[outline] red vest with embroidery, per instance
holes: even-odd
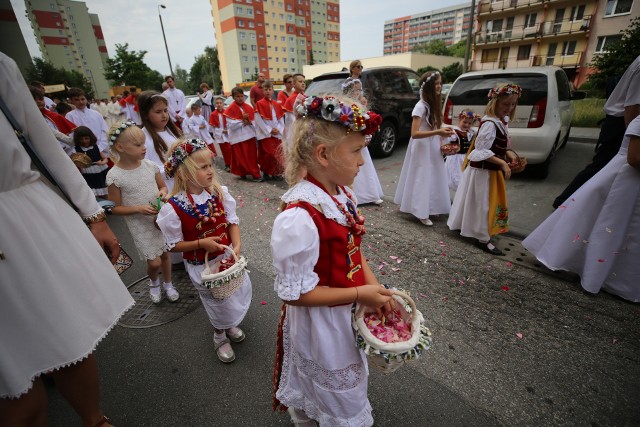
[[[486,123],[492,123],[496,129],[496,136],[490,149],[496,156],[505,161],[506,161],[506,154],[508,147],[509,141],[506,133],[503,133],[500,127],[493,121],[488,120],[481,122],[478,132],[479,134],[480,127]],[[469,165],[473,167],[491,170],[499,170],[502,168],[498,165],[487,161],[470,161]]]
[[[319,211],[307,202],[300,201],[287,205],[287,209],[298,207],[307,210],[318,230],[320,241],[320,248],[318,261],[314,268],[314,272],[319,276],[318,286],[324,286],[342,288],[355,287],[365,285],[365,278],[362,266],[362,258],[360,248],[362,237],[353,235],[347,227],[327,218]]]
[[[172,206],[180,219],[182,226],[182,230],[184,241],[193,241],[209,237],[221,237],[220,245],[230,245],[230,239],[227,232],[228,225],[226,219],[226,214],[223,212],[219,217],[213,217],[214,221],[202,222],[193,211],[192,207],[188,200],[184,201],[172,197],[168,201]],[[183,258],[192,264],[200,264],[204,263],[206,251],[202,249],[191,251],[183,252]],[[199,212],[206,215],[209,209],[206,203],[202,205],[196,205]],[[214,258],[222,254],[223,251],[210,253],[209,258]],[[211,197],[218,203],[221,203],[218,198]]]

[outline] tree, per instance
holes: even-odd
[[[458,62],[453,63],[453,64],[443,67],[442,72],[442,83],[453,83],[463,72],[463,66]]]
[[[174,76],[175,86],[179,89],[188,94],[192,94],[195,93],[195,88],[193,88],[190,81],[190,77],[189,72],[182,68],[177,64],[174,72]]]
[[[466,37],[458,42],[448,47],[448,55],[457,57],[464,58],[466,47]]]
[[[68,87],[74,87],[81,88],[85,93],[88,98],[92,98],[94,95],[92,84],[82,73],[74,70],[70,71],[63,68],[57,68],[52,64],[40,58],[33,58],[31,65],[27,68],[26,82],[39,81],[47,85],[63,84]]]
[[[429,71],[436,71],[440,72],[441,71],[437,68],[431,66],[428,66],[417,69],[417,73],[421,76],[425,73]]]
[[[449,56],[449,51],[444,41],[440,40],[434,40],[424,44],[417,45],[412,48],[412,52],[416,52],[429,54],[443,56]]]
[[[314,65],[315,63],[313,52],[311,49],[309,52],[310,56],[309,54],[309,65]]]
[[[189,73],[190,77],[190,84],[195,91],[201,83],[206,82],[211,85],[211,88],[214,93],[222,93],[222,86],[219,59],[217,47],[212,47],[206,46],[203,54],[196,57],[194,63],[191,68]]]
[[[594,87],[603,90],[610,78],[622,75],[630,65],[640,54],[640,43],[637,42],[640,40],[640,17],[636,17],[631,22],[629,26],[622,33],[622,38],[617,42],[606,46],[607,51],[601,55],[594,56],[593,62],[590,65],[597,70],[589,76],[589,83]]]
[[[141,88],[144,90],[148,89],[161,90],[162,81],[162,76],[158,72],[151,69],[143,60],[147,52],[143,50],[137,52],[128,50],[128,43],[123,44],[116,44],[116,55],[106,60],[107,64],[105,68],[105,77],[119,85],[134,86]]]

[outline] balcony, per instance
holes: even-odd
[[[580,67],[584,53],[583,51],[576,51],[569,55],[565,55],[558,53],[552,56],[542,55],[535,55],[520,59],[517,55],[501,56],[497,48],[495,55],[484,55],[480,52],[475,58],[471,66],[471,71],[512,68],[532,67],[541,66],[557,66],[563,68],[576,68]]]
[[[483,0],[479,6],[478,15],[489,14],[495,14],[497,13],[511,11],[515,9],[536,8],[540,8],[544,3],[548,3],[550,0],[505,0],[501,1]]]
[[[538,39],[548,37],[555,37],[566,36],[590,32],[592,15],[585,15],[582,20],[574,21],[568,19],[557,21],[545,21],[532,26],[515,26],[511,29],[496,31],[484,31],[476,32],[475,37],[475,45],[489,45],[487,44],[510,42],[528,39]]]

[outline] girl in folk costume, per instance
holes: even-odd
[[[352,305],[356,302],[375,308],[389,309],[392,292],[381,286],[368,265],[361,249],[361,238],[365,234],[364,219],[356,208],[356,201],[349,187],[363,163],[361,152],[365,144],[365,135],[376,132],[380,117],[371,112],[365,113],[357,102],[348,98],[310,96],[297,106],[298,117],[292,129],[292,150],[287,154],[285,176],[292,187],[281,197],[286,207],[275,220],[271,241],[273,264],[276,271],[275,290],[284,302],[279,330],[274,379],[274,409],[287,407],[296,425],[342,426],[369,426],[373,425],[372,410],[367,395],[368,369],[364,353],[354,345],[354,334],[351,324]]]
[[[459,145],[459,149],[457,153],[446,157],[445,164],[448,177],[448,181],[449,189],[453,191],[457,190],[462,174],[462,168],[464,159],[470,147],[475,131],[472,127],[475,121],[479,119],[479,116],[469,109],[463,109],[458,116],[458,125],[453,127],[454,133],[449,139],[450,143]]]
[[[276,177],[282,174],[282,163],[280,159],[281,151],[282,133],[284,129],[284,114],[280,105],[273,98],[273,84],[268,80],[263,83],[262,87],[265,97],[256,103],[256,113],[255,120],[258,143],[258,161],[266,179],[272,177]]]
[[[155,91],[144,91],[138,97],[138,104],[145,137],[146,154],[145,158],[152,161],[159,167],[161,175],[166,185],[169,192],[171,192],[173,187],[173,180],[165,175],[164,166],[170,147],[182,136],[182,132],[170,118],[168,108],[168,100],[161,94]]]
[[[442,128],[441,90],[442,84],[440,73],[436,71],[424,73],[420,80],[420,98],[412,113],[413,118],[409,145],[405,158],[394,200],[395,203],[400,205],[400,211],[410,213],[417,217],[424,225],[433,226],[429,216],[449,213],[451,207],[450,196],[447,184],[447,176],[440,148],[446,138],[450,137],[453,133],[452,129],[447,127]]]
[[[237,291],[226,299],[214,299],[209,290],[202,286],[201,275],[205,267],[204,263],[206,251],[210,253],[210,262],[214,263],[228,257],[221,245],[230,246],[239,257],[241,248],[239,220],[236,214],[236,202],[225,187],[221,186],[212,163],[212,154],[203,141],[196,139],[182,141],[174,146],[165,166],[166,176],[175,177],[174,189],[168,201],[159,212],[157,223],[165,237],[166,245],[174,251],[183,253],[185,267],[194,286],[198,291],[210,321],[214,328],[213,341],[218,357],[222,362],[229,363],[236,358],[230,343],[243,341],[246,335],[238,326],[242,321],[250,305],[252,294],[251,282],[246,271],[243,283]]]
[[[231,159],[232,157],[231,148],[229,141],[227,126],[227,121],[224,115],[224,99],[218,96],[215,100],[215,109],[209,117],[209,124],[213,131],[214,140],[218,145],[222,154],[226,172],[230,172]]]
[[[575,192],[521,243],[550,269],[572,271],[579,274],[582,287],[589,292],[598,293],[601,289],[634,302],[640,302],[640,235],[640,140],[640,115],[630,122],[617,155],[598,173]]]
[[[224,113],[227,119],[228,133],[232,151],[231,168],[231,173],[244,178],[249,174],[256,181],[263,181],[258,163],[256,141],[256,134],[254,126],[255,113],[253,108],[249,104],[244,102],[244,93],[240,87],[234,87],[232,90],[232,96],[234,100]]]
[[[106,184],[106,180],[108,157],[100,151],[97,145],[97,138],[89,128],[84,126],[79,126],[74,130],[73,139],[76,153],[83,153],[91,159],[92,164],[79,168],[84,178],[88,185],[92,190],[95,196],[102,197],[106,196],[108,192]]]
[[[111,128],[109,139],[111,146],[112,157],[116,162],[107,175],[107,180],[109,199],[115,203],[112,213],[116,215],[124,215],[140,257],[147,261],[147,270],[150,281],[150,297],[153,303],[160,303],[162,295],[158,276],[161,271],[164,280],[163,287],[169,300],[173,302],[178,300],[179,296],[171,281],[171,262],[168,252],[165,252],[165,243],[162,233],[155,227],[155,216],[159,213],[156,207],[158,199],[167,200],[167,189],[157,165],[144,157],[146,150],[144,132],[131,120]]]
[[[354,181],[353,188],[359,204],[373,203],[378,205],[382,203],[383,191],[368,149],[366,145],[362,151],[364,163]],[[349,78],[342,85],[343,93],[359,101],[366,107],[367,103],[366,99],[362,96],[362,89],[361,80]],[[373,135],[369,135],[366,140],[367,146],[370,141]]]
[[[462,236],[475,238],[477,246],[486,252],[496,255],[504,254],[490,242],[491,236],[509,231],[505,180],[511,177],[511,167],[517,163],[517,156],[510,148],[508,121],[513,118],[518,100],[521,94],[520,85],[504,84],[491,89],[488,95],[489,100],[476,137],[467,156],[468,163],[456,192],[448,224],[450,230],[460,230]]]

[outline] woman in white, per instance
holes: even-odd
[[[598,293],[601,289],[631,301],[640,303],[640,115],[629,124],[619,152],[603,169],[575,192],[550,216],[523,241],[523,245],[550,269],[571,271],[580,274],[582,287],[588,292]]]
[[[432,227],[433,223],[429,217],[449,213],[451,208],[451,204],[445,167],[440,148],[443,143],[443,138],[448,138],[453,134],[453,130],[447,127],[441,128],[442,121],[441,98],[440,92],[442,85],[440,74],[436,72],[427,72],[420,78],[420,92],[421,98],[416,105],[412,113],[412,134],[406,154],[394,200],[395,203],[400,205],[400,211],[410,213],[418,218],[425,225]]]
[[[47,393],[39,376],[48,372],[82,419],[82,425],[111,426],[100,410],[97,363],[92,353],[125,311],[133,305],[133,300],[111,264],[119,251],[117,241],[105,221],[105,217],[92,192],[70,159],[60,148],[33,101],[19,70],[14,61],[0,52],[0,98],[17,121],[37,156],[46,161],[47,168],[79,209],[79,215],[43,182],[39,173],[32,170],[30,157],[22,146],[5,115],[0,113],[0,272],[3,280],[0,289],[0,393],[0,424],[5,425],[47,425]],[[102,246],[112,251],[112,260],[106,257]]]

